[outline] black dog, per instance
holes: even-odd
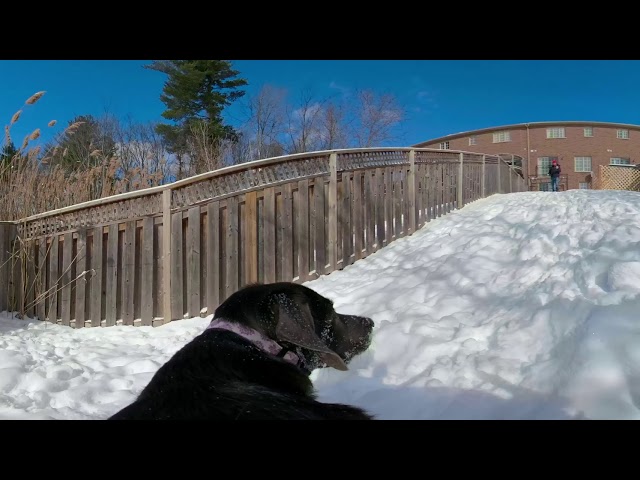
[[[347,405],[322,403],[316,400],[309,374],[315,369],[329,366],[341,370],[347,370],[346,364],[355,356],[365,351],[370,344],[373,322],[370,318],[337,314],[331,301],[307,287],[292,282],[248,286],[233,294],[216,309],[214,318],[208,328],[180,350],[157,372],[135,401],[114,415],[110,419],[201,419],[216,420],[239,419],[354,419],[369,420],[373,417],[361,409]]]

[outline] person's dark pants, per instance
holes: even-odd
[[[556,176],[551,178],[551,187],[552,191],[557,192],[559,188],[559,177]]]

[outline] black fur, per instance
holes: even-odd
[[[203,332],[186,345],[161,367],[135,401],[114,415],[110,419],[228,420],[289,419],[373,419],[364,410],[348,405],[322,403],[316,400],[313,386],[308,376],[312,370],[330,365],[344,370],[350,359],[366,350],[370,343],[373,322],[368,318],[337,314],[331,301],[305,286],[292,283],[275,283],[247,287],[233,294],[217,308],[214,317],[241,323],[257,330],[303,357],[306,368],[300,368],[282,359],[264,352],[242,337],[229,331],[210,329]]]

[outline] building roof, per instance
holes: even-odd
[[[499,126],[485,128],[452,134],[417,143],[412,146],[418,148],[428,144],[435,143],[489,132],[534,127],[565,126],[589,126],[612,127],[640,130],[640,125],[608,122],[586,121],[547,121],[543,122],[535,122],[523,123]]]

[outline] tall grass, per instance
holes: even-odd
[[[93,149],[80,162],[84,167],[72,169],[60,162],[67,152],[54,142],[46,151],[36,142],[42,137],[39,127],[26,136],[17,151],[9,158],[1,157],[0,162],[0,221],[19,220],[32,215],[83,202],[160,184],[163,180],[163,173],[124,163],[118,155],[106,154],[98,149]],[[66,272],[62,272],[57,279],[52,279],[48,288],[44,289],[44,273],[37,267],[29,279],[27,266],[36,265],[32,240],[27,241],[17,236],[8,252],[1,252],[0,259],[6,259],[0,266],[9,278],[0,278],[0,288],[5,289],[9,300],[9,310],[16,312],[21,319],[26,311],[37,303],[53,297],[63,288],[62,279]],[[23,107],[13,114],[8,124],[4,128],[4,147],[12,144],[12,129],[19,121],[24,110],[33,106],[45,95],[46,91],[39,91],[25,101]],[[59,138],[74,134],[83,122],[77,122],[68,126]],[[72,281],[89,281],[93,272],[81,271]],[[35,290],[37,294],[34,301],[27,305],[24,299]],[[55,319],[57,313],[47,311],[45,316]],[[47,123],[48,128],[54,127],[58,121],[52,120]],[[86,252],[78,251],[76,257],[83,258]]]
[[[70,169],[58,161],[66,155],[66,151],[60,151],[61,147],[55,144],[46,151],[42,151],[42,145],[33,144],[41,137],[41,128],[36,128],[32,133],[26,136],[17,152],[10,158],[4,158],[0,164],[0,220],[17,220],[39,213],[121,193],[160,184],[163,179],[160,172],[138,167],[132,168],[117,155],[105,153],[98,149],[93,149],[82,162],[83,168]],[[45,92],[40,91],[28,98],[21,109],[14,113],[9,123],[4,129],[4,145],[10,145],[12,141],[12,128],[19,122],[24,109],[33,106],[44,96]],[[82,122],[77,122],[68,126],[63,132],[61,137],[73,135]],[[57,120],[51,120],[46,126],[50,128],[56,126]]]
[[[77,137],[82,134],[81,121],[70,125],[47,146],[42,145],[42,130],[38,127],[25,136],[17,151],[8,158],[0,158],[0,221],[21,220],[32,215],[122,193],[159,185],[171,179],[174,167],[179,177],[189,176],[222,167],[227,163],[240,163],[231,143],[212,140],[206,125],[200,123],[197,129],[192,129],[187,140],[187,152],[175,164],[168,162],[166,145],[153,134],[153,128],[133,125],[123,128],[116,122],[103,125],[105,131],[113,140],[109,146],[103,147],[107,152],[95,147],[91,139],[86,144]],[[17,228],[8,252],[0,252],[0,263],[7,278],[0,278],[0,289],[6,289],[10,310],[17,312],[21,317],[36,304],[44,301],[47,306],[45,317],[55,321],[58,313],[49,311],[51,304],[50,299],[61,291],[63,277],[68,271],[46,281],[46,275],[34,258],[36,238],[22,239]],[[42,99],[46,92],[40,91],[28,98],[4,128],[4,147],[15,144],[11,139],[16,124],[21,121],[25,110],[34,106]],[[78,268],[71,289],[80,281],[90,282],[94,272]],[[83,259],[86,252],[78,251],[71,264]],[[70,138],[79,140],[70,149],[73,153],[67,152]],[[58,122],[51,119],[43,129],[54,127]],[[50,243],[46,243],[44,256],[49,257]]]

